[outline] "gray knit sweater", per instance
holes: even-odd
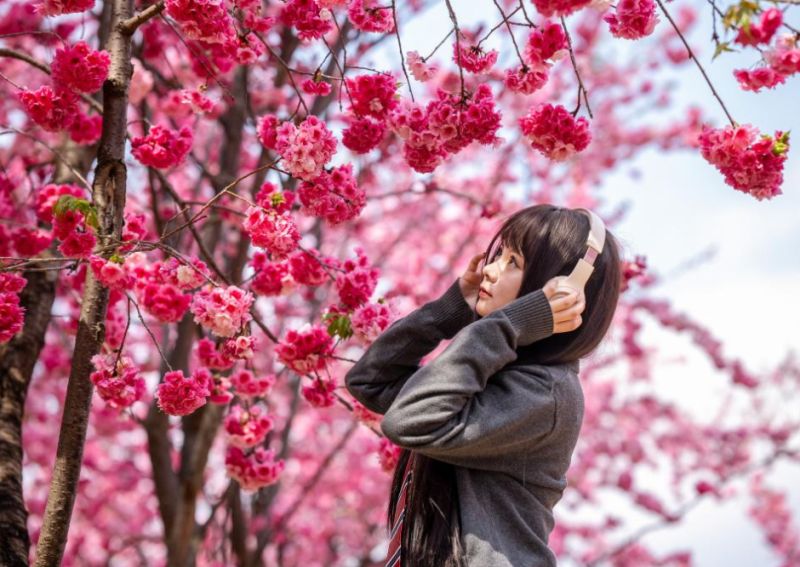
[[[524,295],[481,319],[463,299],[457,278],[444,294],[391,324],[344,377],[349,392],[369,409],[385,415],[380,428],[394,444],[455,466],[463,544],[468,567],[540,567],[556,565],[556,558],[546,544],[554,523],[552,510],[566,488],[566,474],[581,426],[585,404],[578,377],[579,363],[543,365],[518,357],[517,348],[548,337],[553,333],[553,318],[549,303],[542,290]],[[435,349],[441,340],[453,340],[437,358],[420,367],[421,359]]]

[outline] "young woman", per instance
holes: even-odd
[[[349,391],[368,408],[383,415],[382,432],[402,450],[393,479],[388,515],[391,543],[385,564],[394,567],[532,567],[556,565],[556,558],[547,545],[554,523],[552,511],[567,485],[566,475],[583,419],[584,399],[578,376],[579,360],[593,352],[609,330],[619,297],[621,276],[619,244],[609,231],[583,293],[557,297],[556,289],[586,252],[591,220],[586,213],[545,204],[525,208],[508,217],[483,253],[473,257],[467,269],[441,296],[393,323],[370,347],[344,378]],[[445,339],[454,339],[436,359],[420,367],[419,362]]]

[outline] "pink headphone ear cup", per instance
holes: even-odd
[[[557,287],[553,297],[553,299],[558,299],[577,291],[579,295],[580,293],[582,291],[571,286],[566,285],[562,283]]]

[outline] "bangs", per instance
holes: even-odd
[[[514,251],[524,256],[524,245],[526,232],[523,223],[516,223],[512,222],[503,228],[499,236],[500,245],[510,248]]]

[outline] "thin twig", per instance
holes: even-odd
[[[137,302],[127,293],[125,294],[129,301],[133,303],[134,307],[135,307],[139,318],[141,322],[147,333],[148,333],[162,360],[170,371],[174,371],[169,361],[161,349],[159,343],[150,329],[144,320],[144,319]]]
[[[691,59],[694,61],[712,92],[714,96],[718,101],[731,124],[735,128],[737,124],[729,112],[724,103],[711,82],[703,67],[694,54],[686,39],[663,4],[661,0],[656,0],[656,1],[675,31],[678,35],[683,43]]]
[[[505,23],[512,41],[514,48],[519,59],[521,65],[524,70],[527,66],[524,61],[520,52],[514,35],[510,25],[507,19],[517,12],[520,8],[516,8],[512,13],[507,16],[506,15],[497,0],[492,0],[503,18],[501,24]]]
[[[137,28],[152,18],[160,14],[165,8],[165,4],[164,0],[159,0],[158,2],[148,7],[141,12],[126,20],[119,23],[118,28],[123,34],[132,35]]]
[[[412,102],[415,101],[410,79],[406,68],[404,54],[401,42],[398,23],[397,24],[396,7],[396,1],[392,0],[391,6],[392,10],[392,15],[394,22],[395,34],[397,38],[398,47],[401,59],[401,66],[406,79],[408,88]]]
[[[465,96],[465,87],[463,71],[461,50],[460,41],[460,32],[455,12],[451,4],[450,0],[445,0],[448,10],[449,16],[453,24],[455,30],[456,38],[457,64],[458,64],[460,80],[461,90],[460,94],[463,99]]]
[[[567,41],[571,62],[579,85],[577,106],[572,115],[576,115],[581,106],[581,92],[583,92],[584,98],[589,116],[593,119],[593,117],[588,98],[588,92],[582,80],[577,64],[569,32],[567,28],[564,16],[561,17],[561,22]]]

